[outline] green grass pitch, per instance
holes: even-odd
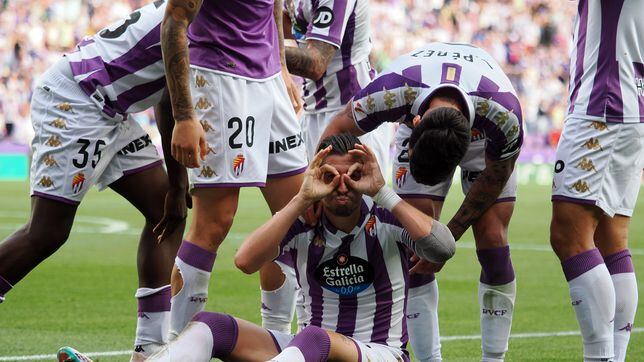
[[[54,353],[61,345],[71,345],[83,351],[121,351],[131,348],[136,318],[136,302],[133,296],[137,285],[135,263],[135,254],[142,217],[123,200],[110,190],[100,193],[91,191],[79,210],[77,222],[67,244],[29,275],[8,294],[6,302],[0,305],[0,361],[8,360],[6,356],[24,356]],[[550,214],[549,188],[544,186],[522,186],[510,230],[510,242],[518,282],[518,292],[512,333],[522,338],[511,338],[507,361],[580,361],[582,346],[580,336],[565,336],[525,337],[529,333],[551,333],[577,330],[577,325],[569,299],[567,286],[557,259],[549,250],[548,229]],[[458,252],[438,276],[440,291],[440,324],[442,337],[458,336],[443,342],[443,356],[446,361],[476,361],[480,354],[480,340],[470,337],[479,334],[477,291],[479,266],[474,252],[471,233],[467,233],[459,244]],[[207,310],[226,312],[259,323],[259,289],[257,276],[246,276],[233,267],[232,256],[244,236],[268,217],[269,213],[256,188],[242,191],[241,203],[233,229],[220,251],[213,273]],[[0,184],[2,203],[0,210],[0,240],[26,221],[29,209],[28,187],[26,183],[6,182]],[[644,203],[640,198],[630,233],[635,266],[639,274],[641,291],[644,268]],[[638,328],[632,336],[629,351],[630,361],[644,360],[644,333]],[[455,185],[444,212],[445,217],[452,215],[461,199],[459,187]],[[640,298],[640,309],[634,327],[644,326],[644,298]],[[99,361],[127,361],[130,356],[98,357]]]

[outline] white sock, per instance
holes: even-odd
[[[489,362],[503,361],[505,353],[508,349],[508,342],[511,329],[513,312],[516,294],[516,281],[514,280],[509,283],[501,285],[491,285],[480,282],[478,291],[481,314],[480,320],[482,341],[482,361]]]
[[[307,362],[304,356],[298,347],[287,347],[280,352],[277,356],[274,357],[269,361],[274,362]]]
[[[409,289],[407,302],[406,319],[410,341],[416,359],[422,362],[435,362],[442,361],[438,316],[438,303],[439,295],[437,281],[435,280],[430,283],[417,287]]]
[[[616,302],[614,328],[614,344],[615,362],[621,362],[625,360],[629,341],[638,303],[638,291],[635,273],[621,273],[611,275],[615,292]]]
[[[159,352],[150,357],[145,361],[174,362],[178,361],[205,362],[210,361],[213,347],[213,337],[212,332],[207,324],[200,322],[190,322],[180,335],[170,342]]]
[[[613,336],[615,309],[615,292],[612,280],[605,264],[601,263],[591,269],[569,281],[570,296],[581,331],[584,347],[584,361],[594,361],[610,359],[614,357]]]
[[[295,310],[295,303],[299,288],[295,276],[294,269],[288,266],[279,264],[285,276],[285,282],[277,289],[273,291],[269,291],[261,290],[261,299],[262,303],[261,307],[262,325],[266,329],[278,331],[287,334],[291,334],[291,323]]]
[[[135,296],[138,300],[139,307],[136,332],[134,345],[140,350],[139,346],[143,346],[151,344],[162,345],[167,343],[167,337],[170,321],[170,286],[167,285],[159,288],[141,288],[137,289]],[[143,347],[143,351],[148,352],[148,348]]]
[[[207,301],[208,293],[208,287],[211,273],[199,268],[194,267],[188,264],[178,257],[176,257],[175,264],[180,271],[183,282],[183,287],[171,300],[171,319],[169,337],[170,340],[174,339],[192,319],[195,314],[203,310]]]

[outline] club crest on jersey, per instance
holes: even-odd
[[[208,109],[208,108],[212,107],[212,105],[206,98],[202,97],[200,97],[196,103],[195,105],[195,109],[202,110]]]
[[[205,132],[209,132],[214,130],[214,129],[208,121],[204,120],[199,120],[200,124],[201,124],[204,131]]]
[[[418,94],[418,91],[415,90],[406,83],[405,84],[405,88],[404,95],[405,103],[409,105],[413,103],[415,101]]]
[[[233,172],[238,178],[244,170],[245,158],[242,154],[238,154],[234,159],[232,163]]]
[[[54,186],[54,183],[52,179],[48,176],[42,176],[38,183],[38,185],[45,187],[50,187]]]
[[[365,231],[369,236],[374,237],[376,236],[376,219],[375,215],[372,215],[368,220],[365,226]]]
[[[585,171],[597,171],[593,162],[593,161],[585,157],[576,165],[576,167]]]
[[[366,114],[366,113],[362,107],[361,103],[359,101],[355,101],[354,104],[354,110],[359,113]]]
[[[65,120],[62,118],[56,118],[50,122],[49,125],[59,129],[68,129],[66,125]]]
[[[43,163],[47,166],[49,167],[58,166],[58,164],[53,155],[48,155],[43,159]]]
[[[209,85],[209,83],[205,78],[203,75],[197,75],[195,79],[195,83],[198,88],[201,88],[207,85]]]
[[[599,131],[603,131],[608,129],[608,127],[606,123],[598,121],[592,121],[591,123],[590,121],[589,127]]]
[[[571,186],[572,189],[578,192],[583,193],[588,192],[590,189],[586,181],[578,180]]]
[[[490,104],[488,100],[484,100],[486,101],[479,102],[476,107],[476,109],[475,111],[477,115],[482,116],[486,116],[490,109]]]
[[[343,253],[339,253],[333,258],[319,265],[315,270],[314,275],[322,287],[326,289],[342,296],[354,296],[363,291],[373,284],[374,276],[374,270],[372,265],[365,260],[358,257],[348,255]]]
[[[45,143],[45,145],[52,147],[58,147],[63,144],[62,143],[59,136],[55,135],[53,135],[49,137]]]
[[[471,142],[479,141],[484,139],[484,134],[479,130],[475,128],[472,128],[471,131]]]
[[[385,106],[386,106],[388,110],[391,109],[395,106],[396,102],[396,95],[383,87],[383,89],[385,93],[383,97]]]
[[[85,177],[84,173],[80,172],[74,176],[72,180],[72,190],[74,194],[75,194],[79,193],[82,189],[85,181]]]
[[[67,112],[72,112],[73,110],[73,109],[70,103],[66,102],[65,102],[57,105],[56,108],[58,108],[60,110]]]
[[[214,176],[218,176],[216,172],[209,166],[208,165],[204,165],[202,168],[200,173],[199,176],[200,177],[210,178]]]
[[[395,181],[398,188],[402,188],[404,185],[406,181],[408,173],[408,169],[404,166],[400,166],[396,172],[395,177]]]
[[[598,138],[590,137],[582,146],[582,147],[586,147],[589,150],[598,149],[602,151],[603,151],[603,149],[600,143]]]

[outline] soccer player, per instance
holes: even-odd
[[[28,223],[6,239],[0,245],[0,302],[6,293],[40,263],[64,244],[69,235],[79,203],[93,184],[103,189],[109,187],[124,197],[144,215],[145,223],[140,239],[137,259],[139,286],[136,292],[139,309],[133,358],[141,358],[166,342],[170,310],[170,278],[174,257],[179,246],[186,216],[186,199],[187,179],[184,169],[169,156],[166,161],[170,177],[166,175],[156,149],[147,134],[129,114],[141,111],[158,104],[157,119],[170,117],[169,99],[162,100],[165,84],[160,44],[160,27],[166,5],[161,0],[130,13],[128,18],[111,25],[79,43],[75,51],[66,55],[44,73],[37,84],[31,104],[31,113],[35,136],[32,143],[33,155],[31,170],[31,213]],[[161,129],[168,157],[172,129]],[[156,224],[159,237],[166,240],[159,246],[153,230]]]
[[[582,335],[585,361],[624,361],[637,306],[638,290],[630,253],[628,249],[628,229],[639,191],[644,160],[644,41],[644,2],[632,0],[614,1],[598,1],[580,0],[575,26],[570,73],[570,96],[568,113],[556,154],[552,195],[553,207],[550,235],[552,248],[561,261],[564,274],[569,286],[572,303]]]
[[[332,136],[321,143],[319,152],[312,161],[298,194],[278,213],[247,237],[235,256],[235,264],[246,273],[252,273],[281,254],[288,254],[294,261],[299,283],[305,298],[304,315],[300,322],[302,329],[296,336],[262,328],[225,314],[204,312],[197,314],[185,330],[162,351],[151,357],[148,361],[209,361],[213,356],[224,360],[305,362],[318,361],[409,361],[405,348],[407,340],[404,312],[408,280],[407,247],[413,248],[421,258],[436,262],[446,261],[455,251],[454,239],[446,227],[402,200],[385,183],[373,153],[369,148],[361,145],[355,136],[344,134]],[[318,199],[324,204],[323,214],[315,226],[307,226],[298,216]],[[442,142],[446,146],[452,142],[468,144],[468,136]],[[74,352],[62,350],[74,360]]]
[[[243,1],[239,0],[219,1],[169,0],[163,25],[161,41],[175,120],[172,148],[173,156],[190,170],[189,175],[194,205],[192,222],[176,258],[173,285],[171,333],[175,337],[198,311],[202,311],[207,299],[208,285],[217,250],[230,229],[237,207],[240,187],[260,186],[272,213],[281,209],[297,192],[307,165],[304,147],[294,109],[299,93],[288,73],[283,55],[282,1],[263,0]],[[264,290],[278,289],[284,283],[281,270],[275,263],[268,263],[260,273]],[[290,318],[282,323],[282,328],[290,331]]]
[[[395,191],[406,201],[428,214],[438,218],[451,182],[453,170],[441,167],[446,163],[460,163],[462,188],[466,196],[458,211],[447,224],[457,241],[471,225],[481,266],[479,295],[483,361],[501,361],[507,351],[516,291],[514,271],[511,263],[507,233],[516,195],[516,177],[513,170],[522,142],[522,116],[520,104],[510,81],[493,58],[483,50],[472,45],[459,43],[431,43],[398,58],[378,77],[360,91],[336,117],[325,131],[325,135],[348,131],[357,135],[370,131],[384,122],[401,122],[395,140],[397,152],[393,170]],[[441,360],[437,315],[438,289],[432,274],[412,281],[407,312],[412,345],[422,361]],[[471,142],[464,158],[457,160],[441,140],[462,124],[468,125]],[[421,261],[411,271],[438,271],[442,265],[431,265]]]

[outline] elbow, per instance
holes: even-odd
[[[239,254],[235,255],[234,262],[235,266],[244,273],[249,275],[255,273],[257,270],[248,259],[238,253]]]
[[[434,263],[443,263],[450,259],[455,255],[456,249],[456,241],[449,228],[443,224],[435,220],[433,220],[431,231],[429,235],[423,238],[424,240],[420,243],[423,247],[424,251],[422,256],[427,260]],[[419,245],[418,241],[416,244]]]

